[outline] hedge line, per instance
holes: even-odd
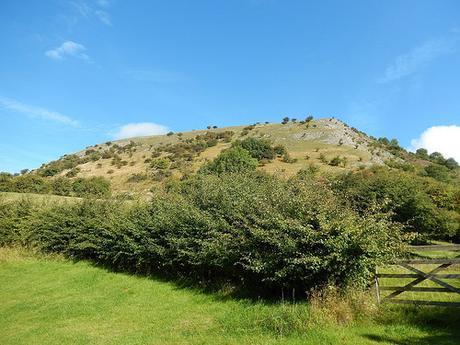
[[[111,201],[91,200],[57,205],[39,206],[25,200],[17,202],[0,201],[0,246],[15,243],[35,246],[46,252],[59,252],[73,258],[86,259],[118,269],[147,273],[155,272],[208,284],[227,284],[259,295],[278,294],[281,288],[292,289],[303,292],[329,285],[344,287],[351,285],[367,285],[376,265],[398,256],[402,247],[399,228],[384,215],[378,213],[359,215],[338,202],[327,185],[307,178],[284,180],[256,173],[251,175],[200,176],[168,185],[166,190],[158,193],[150,203],[124,203]]]

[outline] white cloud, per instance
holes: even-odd
[[[414,151],[419,148],[423,148],[427,149],[429,153],[436,152],[436,151],[442,153],[445,158],[454,158],[458,162],[460,162],[460,126],[454,125],[449,126],[434,126],[429,128],[422,133],[419,138],[411,140],[411,145],[410,150]]]
[[[123,139],[132,137],[145,136],[158,135],[165,134],[169,131],[168,127],[161,125],[148,122],[143,123],[133,123],[122,126],[113,134],[114,139]]]
[[[419,70],[427,65],[432,61],[442,56],[452,53],[454,50],[455,45],[457,41],[457,37],[448,39],[444,38],[440,39],[427,41],[410,51],[397,57],[386,69],[384,76],[378,81],[381,83],[386,83],[394,81],[415,73]]]
[[[36,118],[58,122],[75,127],[79,125],[77,121],[74,120],[70,117],[57,112],[45,109],[40,107],[28,105],[12,99],[0,97],[0,106],[6,109],[29,116],[29,117]]]
[[[59,46],[54,49],[49,50],[45,52],[45,55],[50,58],[60,60],[66,57],[74,57],[79,58],[85,60],[89,60],[89,56],[85,53],[86,49],[83,45],[72,41],[66,41]]]

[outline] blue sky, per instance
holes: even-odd
[[[210,124],[221,126],[268,121],[278,122],[284,116],[301,118],[310,114],[316,117],[334,116],[375,136],[396,137],[404,147],[427,146],[457,157],[460,150],[460,68],[460,2],[444,0],[347,1],[241,0],[178,1],[76,0],[23,1],[3,0],[0,4],[0,170],[14,172],[20,169],[37,167],[42,163],[93,144],[132,134],[160,133],[167,130],[180,131],[203,128]]]

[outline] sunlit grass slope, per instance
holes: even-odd
[[[460,344],[459,315],[442,309],[388,309],[367,321],[362,320],[344,324],[328,323],[315,316],[315,309],[305,304],[274,304],[222,298],[215,294],[207,294],[188,288],[180,288],[175,284],[154,279],[110,272],[83,262],[73,263],[61,258],[45,258],[10,249],[0,249],[0,344],[265,344]]]

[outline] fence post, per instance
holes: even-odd
[[[378,278],[377,271],[375,271],[374,278],[375,287],[376,293],[377,302],[379,305],[381,301],[380,298],[379,283]]]

